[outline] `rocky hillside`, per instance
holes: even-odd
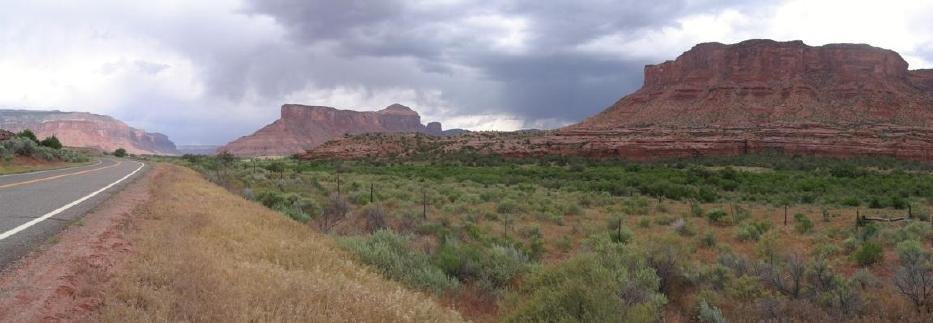
[[[440,123],[434,122],[427,125],[422,124],[419,114],[404,105],[394,104],[380,111],[366,112],[347,110],[340,110],[330,107],[287,104],[281,107],[281,118],[250,135],[242,137],[218,149],[219,152],[227,152],[241,156],[283,156],[301,153],[318,146],[334,138],[347,134],[380,133],[423,133],[435,135],[441,135],[443,131]]]
[[[0,128],[16,132],[26,129],[31,129],[40,138],[56,135],[65,146],[101,149],[105,151],[112,151],[118,148],[125,148],[129,153],[138,154],[157,154],[168,155],[177,154],[174,143],[165,135],[158,133],[151,133],[131,127],[121,121],[109,116],[80,112],[42,111],[20,110],[0,110]]]
[[[933,161],[933,70],[909,70],[906,62],[895,52],[866,45],[836,44],[813,47],[797,41],[751,40],[731,45],[709,43],[697,45],[673,61],[646,67],[644,86],[602,112],[579,123],[565,128],[532,136],[504,134],[489,136],[468,135],[457,140],[433,139],[435,149],[446,151],[470,150],[488,153],[517,156],[550,154],[587,156],[605,158],[650,159],[712,155],[734,155],[766,150],[795,154],[815,154],[841,157],[874,155]],[[309,152],[308,158],[379,156],[386,155],[375,141],[360,137],[339,140]],[[414,147],[407,143],[396,147]]]

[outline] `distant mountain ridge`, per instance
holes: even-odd
[[[109,116],[82,112],[64,112],[56,110],[50,111],[0,109],[0,129],[17,132],[27,129],[33,130],[39,138],[55,135],[65,146],[74,147],[93,148],[105,151],[112,151],[118,148],[123,148],[133,154],[147,154],[174,155],[178,153],[174,144],[165,134],[153,133],[131,127],[121,121]]]
[[[286,104],[281,107],[281,118],[251,134],[235,140],[219,148],[217,152],[226,152],[240,156],[283,156],[303,153],[332,139],[348,134],[379,133],[423,133],[439,136],[444,134],[440,123],[434,122],[425,125],[421,123],[420,115],[409,107],[397,103],[378,111],[364,111],[340,110],[332,107]]]
[[[218,145],[178,145],[177,149],[180,154],[207,155],[214,155],[220,146]]]

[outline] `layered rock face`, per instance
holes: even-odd
[[[14,110],[0,110],[0,128],[16,132],[26,129],[32,130],[40,139],[53,135],[57,136],[63,145],[70,147],[94,148],[106,151],[112,151],[118,148],[123,148],[133,154],[146,154],[173,155],[177,153],[174,143],[165,135],[158,133],[149,133],[143,130],[130,127],[121,121],[108,116],[79,112]]]
[[[309,149],[316,147],[334,138],[348,134],[379,133],[398,133],[407,132],[440,135],[442,131],[440,123],[434,123],[429,127],[422,124],[418,114],[406,106],[394,104],[380,111],[368,112],[335,109],[330,107],[286,104],[281,109],[281,118],[248,136],[242,137],[218,149],[219,152],[227,152],[241,156],[282,156],[303,153]]]
[[[907,63],[895,52],[865,45],[839,44],[812,47],[800,42],[778,42],[767,40],[752,40],[732,45],[713,43],[699,44],[673,61],[646,67],[644,86],[636,92],[623,98],[607,110],[571,128],[592,130],[650,126],[705,127],[711,126],[744,127],[767,125],[819,124],[824,126],[847,127],[869,124],[889,124],[903,126],[930,127],[933,123],[930,92],[933,74],[928,71],[908,71]]]
[[[488,136],[467,135],[461,138],[434,140],[438,151],[470,150],[485,153],[518,156],[553,154],[642,160],[665,158],[742,154],[760,151],[776,151],[792,154],[815,154],[841,157],[860,156],[885,156],[933,162],[933,70],[909,71],[907,63],[895,52],[866,45],[838,44],[813,47],[797,41],[750,40],[732,45],[713,43],[699,44],[673,61],[645,67],[644,87],[620,100],[605,111],[572,126],[532,136],[501,133]],[[365,138],[351,138],[310,152],[308,158],[372,156],[389,156]],[[395,147],[412,147],[406,143]]]
[[[866,45],[836,44],[814,47],[799,42],[778,42],[767,40],[752,40],[732,45],[713,43],[699,44],[673,61],[646,67],[644,87],[623,98],[607,110],[578,124],[560,130],[558,136],[590,136],[605,146],[594,151],[604,155],[627,155],[637,159],[671,155],[732,154],[767,149],[796,153],[848,156],[869,154],[928,160],[933,156],[933,72],[926,70],[909,71],[907,63],[895,52]]]

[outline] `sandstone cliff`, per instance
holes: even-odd
[[[218,149],[219,152],[227,152],[241,156],[282,156],[303,153],[332,139],[347,134],[378,133],[386,132],[391,133],[413,132],[440,135],[442,131],[440,123],[433,123],[428,126],[422,125],[419,114],[404,105],[394,104],[380,111],[368,112],[335,109],[330,107],[287,104],[281,107],[281,118],[250,135],[239,138]]]
[[[731,45],[709,43],[697,45],[673,61],[645,67],[644,87],[620,100],[606,110],[577,124],[532,136],[503,133],[483,136],[473,135],[433,140],[436,150],[449,152],[465,150],[513,156],[553,154],[586,156],[604,158],[650,159],[712,155],[734,155],[766,150],[797,154],[818,154],[842,157],[874,155],[933,161],[933,70],[909,71],[907,63],[895,52],[866,45],[836,44],[813,47],[797,41],[751,40]],[[360,137],[335,141],[308,153],[307,158],[378,156],[409,153],[405,148],[413,145],[396,143],[391,147],[403,147],[390,153],[382,152],[373,141]],[[395,143],[413,139],[391,138]]]
[[[15,110],[0,110],[0,128],[16,132],[26,129],[30,129],[40,138],[56,135],[65,146],[76,147],[94,148],[106,151],[112,151],[118,148],[125,148],[129,153],[138,154],[154,154],[171,155],[177,153],[174,143],[165,135],[158,133],[150,133],[130,127],[121,121],[108,116],[78,112]]]

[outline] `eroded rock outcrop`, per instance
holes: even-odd
[[[465,150],[513,156],[553,154],[646,160],[651,159],[713,155],[734,155],[767,150],[796,154],[817,154],[841,157],[858,156],[887,156],[933,162],[933,70],[908,70],[908,64],[895,52],[866,45],[836,44],[813,47],[797,41],[750,40],[730,45],[715,43],[699,44],[673,61],[645,67],[644,87],[622,99],[606,110],[575,125],[533,135],[500,133],[431,139],[434,149],[440,151]],[[307,158],[379,156],[413,153],[405,149],[383,152],[373,140],[361,137],[341,139],[309,152]],[[388,147],[414,147],[410,144],[395,143]],[[410,139],[396,137],[388,141],[403,142]]]
[[[26,129],[31,129],[40,139],[53,135],[57,136],[63,145],[70,147],[79,147],[99,149],[105,151],[112,151],[118,148],[123,148],[133,154],[148,154],[171,155],[177,154],[174,143],[165,135],[158,133],[151,133],[131,127],[121,121],[109,116],[80,112],[43,111],[21,110],[0,110],[0,128],[16,132]]]
[[[219,152],[227,152],[241,156],[283,156],[301,153],[318,146],[336,137],[346,134],[381,133],[420,133],[433,134],[442,130],[439,123],[430,127],[423,125],[418,113],[407,107],[399,104],[394,104],[379,111],[366,112],[347,110],[340,110],[329,107],[288,104],[281,107],[281,118],[250,135],[239,138],[218,149]]]

